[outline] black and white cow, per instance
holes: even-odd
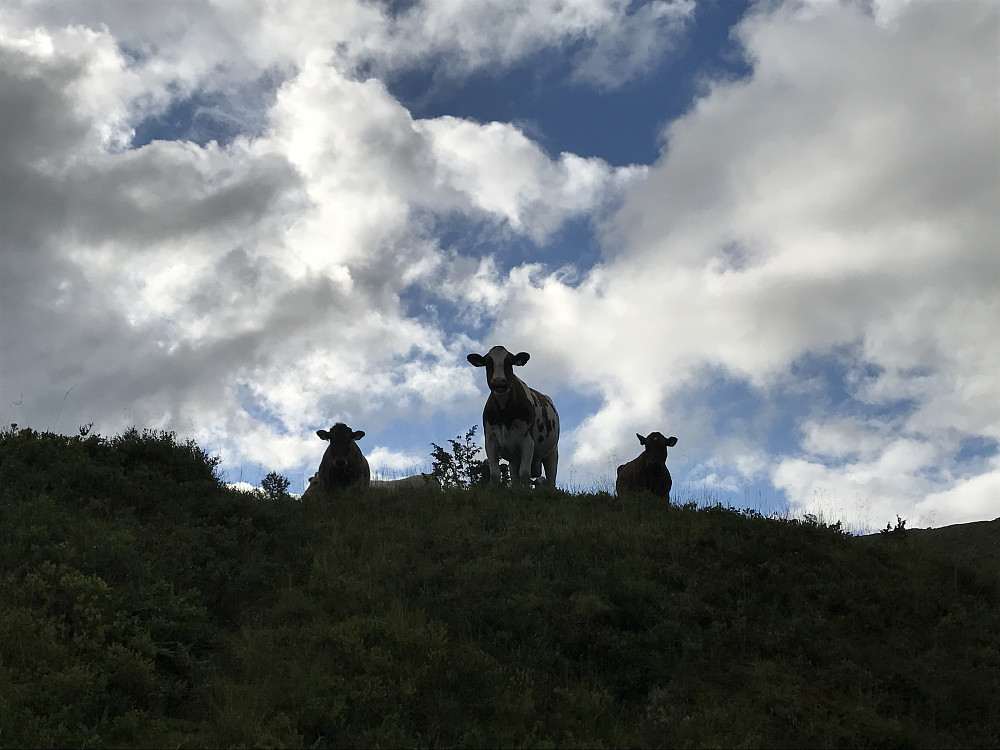
[[[318,472],[310,479],[310,483],[303,494],[303,498],[312,498],[331,495],[344,488],[355,485],[361,488],[368,488],[370,481],[370,467],[356,442],[365,436],[364,431],[354,430],[342,423],[337,423],[328,430],[317,430],[317,436],[330,443],[323,455]]]
[[[526,352],[512,354],[501,346],[495,346],[485,355],[470,353],[467,358],[473,366],[486,368],[487,384],[490,391],[483,413],[484,434],[491,482],[500,483],[500,459],[506,459],[510,464],[512,484],[529,484],[533,478],[541,477],[543,465],[546,483],[554,486],[558,462],[559,417],[550,398],[529,387],[513,374],[513,366],[524,366],[530,355]]]

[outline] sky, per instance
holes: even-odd
[[[325,450],[315,431],[341,421],[367,434],[359,443],[378,477],[430,470],[430,451],[481,423],[486,377],[465,358],[497,344],[532,355],[518,376],[552,398],[561,416],[559,486],[570,491],[613,490],[616,467],[640,454],[636,432],[677,436],[668,460],[676,501],[717,502],[873,530],[902,517],[912,529],[1000,517],[1000,7],[994,0],[338,0],[134,2],[107,0],[1,0],[0,34],[0,422],[75,435],[85,425],[108,437],[131,427],[173,431],[219,456],[226,481],[257,484],[268,471],[283,473],[299,493]]]

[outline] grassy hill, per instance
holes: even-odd
[[[854,537],[815,522],[775,520],[727,509],[667,506],[651,497],[621,500],[605,494],[569,495],[556,491],[459,490],[403,495],[360,493],[332,502],[302,502],[280,494],[265,498],[228,489],[215,474],[216,461],[194,444],[160,433],[67,437],[12,428],[0,433],[0,746],[368,746],[997,747],[1000,743],[1000,580],[975,549],[996,550],[996,524],[971,525],[952,540],[948,529]]]
[[[887,538],[904,539],[909,548],[916,550],[920,553],[933,555],[950,564],[956,571],[963,568],[977,569],[1000,584],[1000,518],[992,520],[961,524],[931,529],[898,529],[890,534],[884,532],[860,537],[864,543],[884,544]]]

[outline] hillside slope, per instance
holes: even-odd
[[[630,499],[540,491],[452,491],[388,496],[362,492],[334,502],[304,503],[282,495],[266,499],[226,489],[214,472],[215,462],[192,443],[178,444],[171,435],[130,432],[110,440],[10,430],[0,434],[0,743],[6,746],[625,746],[749,747],[998,746],[1000,585],[973,560],[942,558],[942,549],[924,550],[917,533],[862,542],[833,528],[716,508],[670,507],[650,497]]]
[[[981,521],[927,529],[904,529],[889,533],[878,533],[860,537],[863,543],[875,544],[884,543],[898,543],[901,539],[904,544],[923,553],[931,554],[957,567],[978,570],[1000,582],[1000,518],[989,521]]]

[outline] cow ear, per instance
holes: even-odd
[[[516,366],[522,366],[526,364],[530,357],[529,353],[525,352],[521,352],[513,357],[512,364]]]
[[[330,434],[328,431],[320,429],[316,433],[318,437],[323,440],[330,440]]]
[[[675,446],[678,440],[676,437],[672,436],[668,438],[666,442],[667,446],[671,447]]]
[[[485,358],[481,355],[477,353],[470,353],[467,357],[468,361],[472,364],[477,367],[482,367],[486,365]]]
[[[641,445],[646,445],[646,438],[641,435],[637,432],[636,435]]]
[[[365,436],[365,432],[360,430],[359,430],[352,432],[352,438],[356,441],[361,439]]]

